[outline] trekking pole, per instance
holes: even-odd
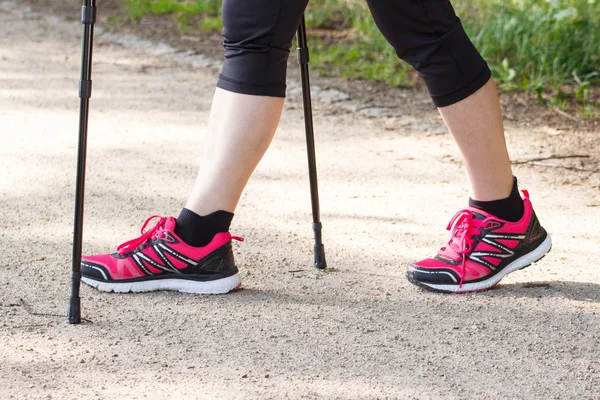
[[[302,20],[297,32],[297,47],[298,61],[300,65],[305,125],[308,159],[309,177],[310,185],[314,236],[315,240],[314,249],[314,266],[319,269],[324,269],[327,267],[324,248],[322,241],[322,225],[320,221],[320,212],[316,161],[314,135],[311,98],[310,90],[309,67],[309,51],[307,43],[305,20],[303,15]]]
[[[80,108],[78,153],[74,221],[74,228],[72,262],[71,294],[67,316],[69,324],[79,324],[81,320],[80,294],[81,274],[81,265],[84,201],[85,174],[86,160],[87,138],[89,111],[89,104],[91,96],[92,86],[91,76],[94,24],[96,20],[96,0],[83,0],[82,15],[81,21],[84,26],[81,79],[79,86]]]

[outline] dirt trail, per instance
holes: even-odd
[[[63,317],[68,296],[78,108],[77,89],[80,54],[81,25],[57,16],[45,16],[16,2],[0,0],[0,167],[4,171],[0,186],[0,398],[111,399],[315,398],[390,399],[600,399],[600,249],[600,198],[596,174],[553,168],[514,167],[524,187],[529,189],[541,220],[555,240],[553,251],[543,262],[506,278],[496,289],[476,295],[450,296],[422,292],[403,278],[407,263],[432,253],[447,239],[443,224],[466,202],[465,180],[453,142],[430,115],[424,120],[415,115],[372,118],[326,99],[332,92],[317,96],[315,116],[325,241],[331,272],[321,273],[312,270],[310,213],[301,104],[298,91],[291,90],[280,130],[244,195],[231,231],[247,239],[235,249],[245,288],[234,295],[208,297],[171,293],[125,295],[105,294],[83,287],[83,316],[93,322],[69,327]],[[200,136],[207,120],[217,69],[196,65],[159,46],[99,33],[95,53],[86,204],[85,252],[105,252],[136,235],[144,219],[154,213],[177,214],[195,177]],[[541,143],[552,144],[543,125],[526,130],[508,127],[511,153],[518,158],[538,157]],[[585,150],[597,159],[599,149],[591,146]]]

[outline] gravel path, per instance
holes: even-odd
[[[404,273],[408,262],[430,255],[446,240],[445,223],[466,201],[465,178],[452,139],[429,119],[386,115],[387,111],[354,112],[363,108],[348,95],[324,90],[316,96],[315,117],[325,242],[330,271],[325,274],[311,269],[311,223],[301,102],[294,82],[277,137],[246,190],[231,231],[247,240],[235,248],[244,284],[243,290],[231,295],[207,297],[172,293],[125,295],[105,294],[82,288],[83,316],[90,321],[78,326],[67,325],[64,316],[68,295],[76,149],[81,26],[72,19],[41,14],[15,2],[0,0],[0,167],[4,172],[0,184],[0,398],[111,399],[568,399],[600,399],[600,268],[595,264],[600,257],[600,193],[592,176],[580,175],[575,186],[564,169],[515,166],[523,187],[529,189],[541,220],[555,240],[553,252],[540,263],[506,278],[497,288],[486,293],[452,296],[424,292],[404,281]],[[199,138],[205,126],[217,73],[213,61],[202,65],[162,45],[100,32],[96,42],[90,129],[84,252],[106,252],[137,234],[143,220],[151,214],[176,214],[183,204],[196,172]],[[539,156],[542,125],[527,130],[508,127],[511,154],[521,158]],[[586,150],[598,157],[597,147]]]

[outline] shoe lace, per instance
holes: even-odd
[[[120,255],[124,255],[125,253],[130,252],[136,249],[141,245],[145,243],[149,240],[153,240],[157,238],[164,238],[163,228],[167,220],[167,217],[162,217],[158,215],[154,215],[146,219],[141,229],[141,236],[123,243],[117,247],[117,251]],[[150,222],[156,218],[159,218],[156,224],[147,230],[146,229]]]
[[[471,210],[463,210],[456,213],[447,226],[447,230],[451,231],[451,238],[448,244],[449,247],[461,261],[460,283],[458,287],[462,287],[466,273],[466,265],[469,254],[473,251],[475,243],[473,236],[481,234],[481,229],[487,221],[487,218],[483,221],[475,219]],[[446,248],[441,249],[446,251]]]

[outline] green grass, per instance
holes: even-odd
[[[169,14],[194,15],[207,13],[217,15],[220,13],[221,2],[217,0],[185,1],[172,0],[125,0],[125,5],[128,11],[130,19],[138,19],[148,14],[163,15]]]
[[[309,40],[311,51],[311,67],[324,76],[340,76],[348,78],[378,80],[400,87],[407,87],[412,85],[415,80],[415,76],[408,65],[396,61],[392,63],[386,62],[390,51],[386,48],[376,49],[364,42],[359,42],[340,44],[333,44],[316,37]]]
[[[557,101],[565,98],[574,100],[587,111],[592,105],[587,97],[591,85],[600,83],[600,0],[455,0],[453,4],[473,42],[488,62],[500,87],[506,91],[515,90],[532,91],[541,97],[549,95]],[[393,50],[378,31],[363,0],[311,0],[306,15],[309,28],[312,64],[321,74],[330,74],[383,81],[398,86],[411,86],[416,80],[415,75],[406,64],[398,60]],[[203,31],[217,31],[222,28],[220,20],[221,0],[124,0],[130,19],[136,20],[148,14],[176,16],[182,30],[194,29],[189,21],[199,21],[196,27]],[[345,33],[341,38],[333,33]]]
[[[507,1],[488,0],[475,3],[461,1],[459,9],[464,16],[465,26],[477,47],[490,64],[496,77],[505,89],[518,89],[542,91],[549,87],[555,89],[568,82],[579,86],[600,80],[600,2],[593,0],[517,0]]]
[[[193,28],[190,21],[194,20],[199,17],[198,29],[205,31],[221,30],[222,26],[220,18],[221,4],[221,0],[202,0],[192,1],[170,0],[125,0],[124,2],[128,17],[132,20],[138,20],[147,15],[173,15],[177,17],[177,21],[181,30],[185,32],[192,32]]]

